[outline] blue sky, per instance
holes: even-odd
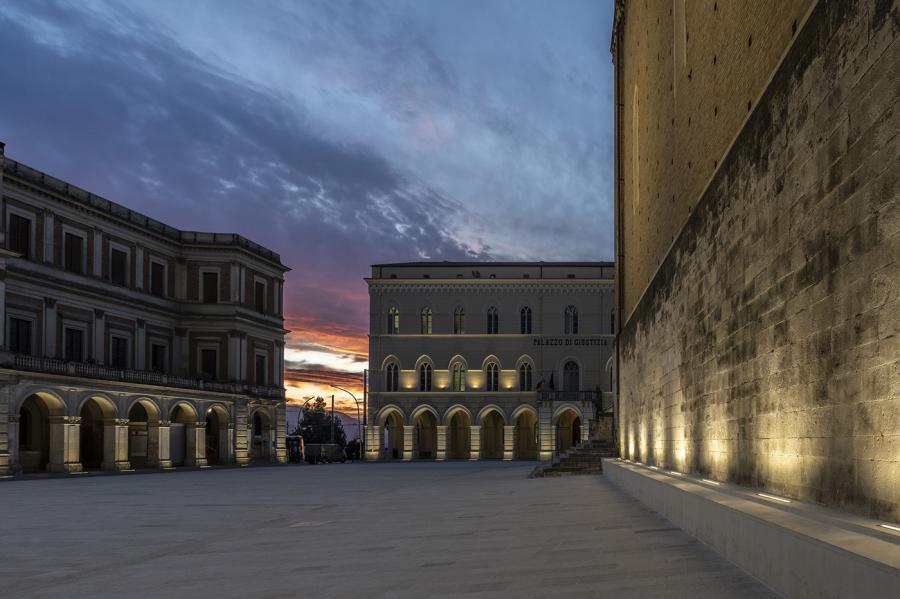
[[[508,1],[430,0],[374,2],[325,1],[263,2],[158,0],[151,2],[6,3],[0,7],[0,141],[7,142],[7,155],[178,227],[240,233],[279,252],[290,268],[285,299],[291,367],[297,371],[357,371],[364,367],[368,296],[362,279],[370,263],[427,259],[611,259],[613,254],[613,73],[609,50],[612,13],[611,0]]]

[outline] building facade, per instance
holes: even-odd
[[[610,362],[613,334],[613,264],[597,262],[581,263],[419,262],[375,265],[367,281],[370,295],[369,387],[366,450],[369,460],[402,459],[544,459],[587,438],[595,426],[611,427],[613,401]]]
[[[285,270],[277,254],[237,235],[180,231],[7,158],[0,144],[0,224],[0,428],[0,474],[40,471],[66,472],[238,464],[284,460],[284,424],[282,284]]]
[[[900,120],[895,70],[900,61],[900,4],[896,0],[824,1],[809,0],[636,2],[617,0],[612,46],[616,77],[616,270],[618,315],[619,442],[621,455],[663,467],[894,520],[900,519],[900,300],[896,283],[900,278],[900,185],[897,174]]]

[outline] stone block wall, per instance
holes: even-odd
[[[819,1],[783,61],[620,334],[620,446],[624,456],[800,499],[834,506],[900,522],[900,101],[900,2],[895,0]]]

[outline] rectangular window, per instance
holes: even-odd
[[[9,249],[20,254],[25,258],[30,258],[31,236],[31,220],[16,214],[9,214]]]
[[[267,360],[265,355],[256,354],[255,357],[255,383],[262,386],[267,384]]]
[[[31,333],[32,327],[32,322],[28,320],[16,318],[10,318],[9,346],[11,353],[22,354],[32,354],[32,349]]]
[[[84,357],[84,333],[81,329],[65,328],[64,333],[64,356],[65,360],[76,362],[82,362]]]
[[[159,297],[163,297],[165,293],[165,265],[155,262],[150,262],[150,290],[151,294]]]
[[[168,372],[166,354],[166,346],[161,344],[151,344],[150,359],[151,357],[150,366],[150,370],[157,372]]]
[[[112,248],[110,254],[110,281],[115,284],[124,286],[127,285],[128,273],[127,274],[128,264],[128,254],[124,251],[118,249]]]
[[[65,258],[64,265],[65,269],[71,272],[81,274],[83,271],[83,238],[77,235],[70,233],[66,233],[64,239]]]
[[[210,379],[217,379],[217,350],[213,349],[202,349],[200,353],[200,367],[201,375]]]
[[[254,301],[256,310],[265,314],[266,308],[266,286],[264,282],[256,281],[254,287]]]
[[[218,273],[214,272],[202,272],[202,281],[203,295],[202,299],[203,303],[218,303],[218,280],[219,282]]]
[[[122,369],[128,369],[128,338],[114,336],[111,338],[110,349],[110,364],[113,368]]]

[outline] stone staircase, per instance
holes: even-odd
[[[529,478],[574,475],[602,474],[602,459],[612,457],[617,457],[618,453],[613,441],[593,439],[583,442],[579,445],[557,455],[548,462],[540,464],[529,474]]]

